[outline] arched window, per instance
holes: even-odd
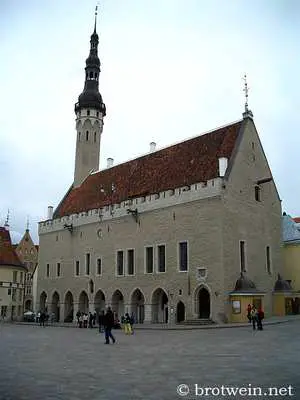
[[[97,79],[98,75],[99,74],[95,73],[95,79]]]
[[[87,116],[90,116],[90,110],[87,110]]]
[[[97,136],[96,132],[94,132],[94,133],[94,141],[96,144]]]
[[[81,138],[81,132],[79,132],[78,135],[78,139],[80,142]]]
[[[93,72],[91,70],[90,74],[90,78],[93,79]]]
[[[90,140],[89,139],[89,131],[86,131],[86,141]]]
[[[97,110],[96,115],[98,118],[99,116],[99,112]]]

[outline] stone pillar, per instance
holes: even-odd
[[[147,324],[152,323],[152,304],[145,304],[144,307],[144,323]]]
[[[174,304],[170,305],[169,304],[168,313],[168,324],[172,325],[176,323],[176,310]]]

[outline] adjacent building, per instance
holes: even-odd
[[[148,154],[116,166],[110,158],[106,169],[99,171],[100,148],[106,108],[99,90],[100,61],[98,55],[98,35],[95,27],[90,43],[90,54],[86,61],[84,89],[75,105],[76,125],[76,149],[74,181],[54,212],[50,206],[47,220],[39,222],[40,249],[37,296],[38,308],[55,314],[58,321],[72,321],[76,312],[99,311],[110,305],[119,316],[126,312],[132,313],[137,322],[180,322],[186,320],[240,321],[246,318],[246,302],[250,301],[263,306],[267,317],[273,314],[273,288],[282,262],[281,245],[281,202],[251,113],[246,104],[242,119],[166,148],[157,150],[152,142]]]
[[[27,269],[23,263],[22,263],[14,249],[11,240],[10,233],[7,226],[0,227],[0,299],[1,319],[8,320],[21,320],[23,316],[24,304],[24,281]]]
[[[39,246],[35,245],[31,237],[28,226],[21,240],[18,244],[14,246],[17,254],[22,263],[26,266],[27,270],[24,279],[24,307],[25,311],[33,311],[35,302],[36,292],[36,279],[38,263],[38,250]]]

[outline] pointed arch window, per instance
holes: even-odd
[[[89,139],[89,131],[86,131],[86,141],[90,140]]]
[[[94,143],[96,143],[97,138],[97,134],[95,131],[94,133]]]
[[[79,132],[78,135],[78,139],[80,142],[81,138],[81,132]]]

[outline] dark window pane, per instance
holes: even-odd
[[[158,246],[158,271],[161,272],[165,272],[165,245],[162,245]]]
[[[179,267],[180,271],[187,271],[188,265],[188,261],[187,246],[187,242],[181,242],[179,245],[179,263],[180,263]]]
[[[146,250],[146,272],[149,273],[153,273],[153,247],[147,247]]]
[[[117,254],[117,275],[124,275],[124,269],[123,262],[124,258],[123,251],[118,251]]]
[[[134,251],[133,249],[129,249],[127,255],[127,259],[128,275],[133,275],[134,273]]]

